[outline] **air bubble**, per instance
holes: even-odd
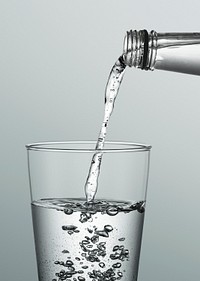
[[[95,235],[91,237],[91,242],[93,243],[97,243],[99,240],[99,236],[97,235]]]
[[[95,275],[93,273],[89,272],[88,273],[89,277],[91,278],[95,278]]]
[[[99,234],[97,235],[104,237],[109,237],[108,233],[106,231],[102,230],[97,230],[96,229],[95,234]]]
[[[73,225],[65,225],[67,226],[62,226],[63,231],[64,230],[65,230],[69,231],[67,230],[71,231],[75,231],[73,230],[77,229],[77,227]]]
[[[89,220],[91,217],[91,213],[86,213],[86,216]]]
[[[118,241],[125,241],[125,238],[123,237],[121,238],[119,238]]]
[[[80,244],[81,249],[85,252],[87,252],[87,248],[83,245]]]
[[[99,265],[102,269],[103,268],[105,267],[105,263],[101,262],[100,261]]]
[[[106,232],[111,232],[113,229],[114,228],[110,225],[106,225],[105,224],[104,229]]]
[[[118,214],[118,209],[115,207],[109,207],[106,209],[106,213],[111,216],[114,216]]]
[[[67,250],[63,250],[62,253],[69,253],[69,251]]]
[[[81,281],[85,281],[85,278],[80,276],[78,276],[78,280]]]
[[[90,255],[95,256],[98,252],[98,250],[96,249],[92,250],[89,252]]]
[[[73,210],[71,209],[64,209],[64,213],[68,215],[71,215],[73,212]]]
[[[124,250],[124,255],[127,256],[129,255],[129,250],[127,249]]]
[[[119,277],[123,277],[123,273],[121,272],[119,272],[117,273]]]
[[[113,247],[113,251],[117,251],[119,248],[119,246],[117,245]]]
[[[89,267],[87,266],[82,266],[83,269],[87,269]]]
[[[120,268],[121,267],[121,263],[116,263],[112,265],[114,269],[115,268]]]
[[[114,255],[116,254],[111,254],[110,257],[112,260],[118,259],[118,256]]]
[[[66,278],[71,278],[72,277],[72,273],[66,272],[65,274]]]
[[[78,207],[82,207],[83,206],[79,203],[76,203],[77,208]]]
[[[91,218],[91,214],[89,213],[82,213],[81,212],[79,221],[82,223],[86,222]]]
[[[87,229],[89,233],[93,233],[93,230],[88,228],[89,229]]]
[[[83,240],[82,243],[84,245],[91,243],[87,240]]]
[[[68,269],[70,272],[70,273],[75,271],[75,268],[73,266],[69,266]]]
[[[119,259],[121,255],[120,253],[115,253],[115,259]]]
[[[72,266],[73,264],[74,263],[70,260],[67,260],[66,263],[67,266]]]

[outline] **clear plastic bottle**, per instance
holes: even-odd
[[[123,56],[125,64],[131,67],[133,66],[139,68],[146,70],[152,70],[157,69],[177,72],[191,74],[196,75],[200,75],[200,33],[158,33],[152,30],[149,34],[146,30],[134,31],[127,31],[124,41],[124,49]]]

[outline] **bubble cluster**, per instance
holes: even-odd
[[[96,237],[100,236],[105,237],[109,237],[109,231],[110,233],[113,229],[114,228],[110,225],[105,225],[103,230],[97,230],[97,228],[95,228],[95,234],[99,235]]]
[[[101,214],[106,214],[110,216],[115,216],[120,212],[128,213],[132,211],[136,210],[140,213],[143,213],[145,210],[145,201],[140,201],[135,203],[122,201],[109,201],[109,202],[105,200],[96,200],[92,203],[85,202],[85,200],[83,199],[79,199],[71,201],[68,199],[59,200],[53,199],[51,203],[53,205],[54,205],[57,210],[62,211],[67,215],[71,215],[75,212],[80,212],[80,222],[84,223],[88,221],[91,221],[93,215],[97,213],[97,212],[101,212]]]
[[[110,268],[104,271],[97,270],[93,270],[93,271],[88,273],[89,278],[92,278],[90,279],[97,281],[95,280],[100,281],[112,281],[119,280],[121,279],[123,275],[122,272],[116,272],[114,268]]]
[[[91,271],[87,271],[89,268],[87,264],[81,266],[82,269],[77,270],[75,267],[74,262],[69,259],[68,258],[65,262],[61,261],[55,261],[55,265],[60,265],[66,268],[65,270],[61,270],[54,275],[59,278],[58,281],[64,280],[69,281],[85,281],[85,277],[79,275],[84,274],[86,270],[88,277],[96,281],[102,281],[106,280],[109,281],[120,280],[124,274],[120,271],[116,271],[122,267],[122,263],[125,259],[128,260],[129,255],[129,251],[122,245],[116,245],[114,246],[111,254],[109,255],[106,250],[106,245],[107,241],[99,242],[100,237],[107,238],[109,237],[109,233],[113,231],[113,227],[110,225],[104,225],[103,230],[99,230],[95,227],[94,234],[90,236],[84,236],[84,238],[79,244],[81,251],[82,249],[81,257],[85,259],[86,264],[96,263],[99,269],[94,269]],[[74,230],[78,228],[76,226],[69,225],[61,228],[64,230]],[[75,257],[75,260],[82,263],[80,257]],[[110,264],[108,270],[101,270],[109,264]],[[107,257],[107,261],[106,263],[101,260]],[[108,235],[102,235],[102,233],[106,233]],[[88,233],[91,234],[91,231],[88,230]],[[52,281],[57,281],[57,279],[53,279]],[[74,277],[78,274],[77,279]],[[64,250],[66,252],[70,251]]]
[[[91,213],[88,212],[84,213],[84,212],[80,214],[80,220],[78,220],[82,223],[89,221],[91,218]]]
[[[129,257],[129,250],[127,249],[122,245],[118,246],[120,245],[117,245],[113,247],[113,253],[110,254],[110,258],[113,260],[118,260],[116,259],[123,261],[126,259],[127,261]]]
[[[102,257],[106,256],[106,242],[99,242],[99,236],[96,234],[90,237],[86,236],[85,235],[85,239],[84,239],[80,242],[79,243],[81,248],[83,252],[81,255],[83,257],[88,261],[92,263],[95,262],[100,262],[100,257]]]
[[[58,264],[63,266],[67,269],[63,270],[63,269],[56,273],[56,277],[59,277],[59,281],[63,280],[67,280],[68,281],[68,279],[73,277],[74,275],[78,274],[82,274],[85,272],[82,270],[75,270],[74,264],[71,260],[67,260],[65,263],[61,261],[56,261],[55,264]],[[84,277],[80,276],[78,276],[78,280],[80,281],[84,281],[85,279]],[[57,279],[52,279],[52,281],[57,281]],[[75,281],[75,278],[72,279]]]
[[[117,244],[113,244],[112,250],[108,250],[107,244],[109,241],[111,232],[115,232],[115,237],[117,234],[117,229],[113,225],[107,224],[100,228],[97,227],[98,224],[93,222],[92,217],[97,211],[100,211],[102,215],[106,214],[110,216],[115,216],[120,212],[128,213],[136,210],[140,213],[145,212],[145,204],[143,201],[132,204],[126,204],[123,202],[117,205],[116,202],[109,204],[104,201],[102,206],[98,201],[98,204],[89,206],[84,203],[74,203],[76,207],[71,211],[70,205],[68,203],[66,209],[64,209],[64,214],[69,215],[81,209],[79,222],[84,223],[89,223],[91,224],[86,224],[85,231],[87,231],[87,235],[85,235],[80,239],[80,233],[78,237],[77,243],[79,247],[79,253],[77,252],[74,258],[74,253],[70,253],[66,248],[61,252],[70,256],[64,261],[55,261],[53,264],[64,267],[60,271],[55,273],[55,278],[51,281],[86,281],[89,277],[93,281],[111,281],[120,280],[124,276],[123,272],[125,272],[124,262],[128,262],[130,257],[130,251],[125,246],[124,242],[127,238],[120,236],[116,237]],[[62,226],[62,230],[67,232],[70,235],[80,232],[77,226],[70,224]]]

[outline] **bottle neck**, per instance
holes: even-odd
[[[124,48],[123,57],[125,64],[131,67],[133,66],[137,68],[148,70],[160,69],[165,70],[185,73],[189,74],[200,75],[200,33],[158,33],[152,30],[149,34],[146,30],[134,31],[130,30],[126,35],[124,41]]]
[[[141,31],[133,30],[135,31],[131,30],[129,31],[128,31],[124,39],[124,43],[123,56],[125,63],[130,67],[134,66],[134,67],[143,69],[148,70],[153,70],[154,68],[156,58],[157,48],[157,34],[154,30],[149,33],[145,30],[139,30]]]

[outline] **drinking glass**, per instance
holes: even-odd
[[[68,141],[66,142],[53,142],[39,143],[27,145],[32,214],[38,272],[39,281],[59,281],[63,280],[70,281],[113,281],[117,280],[136,281],[137,279],[143,224],[145,211],[147,184],[148,180],[150,152],[151,146],[127,142],[107,142],[102,150],[95,150],[96,141]],[[103,153],[97,192],[93,203],[86,203],[84,187],[93,155],[99,152]]]

